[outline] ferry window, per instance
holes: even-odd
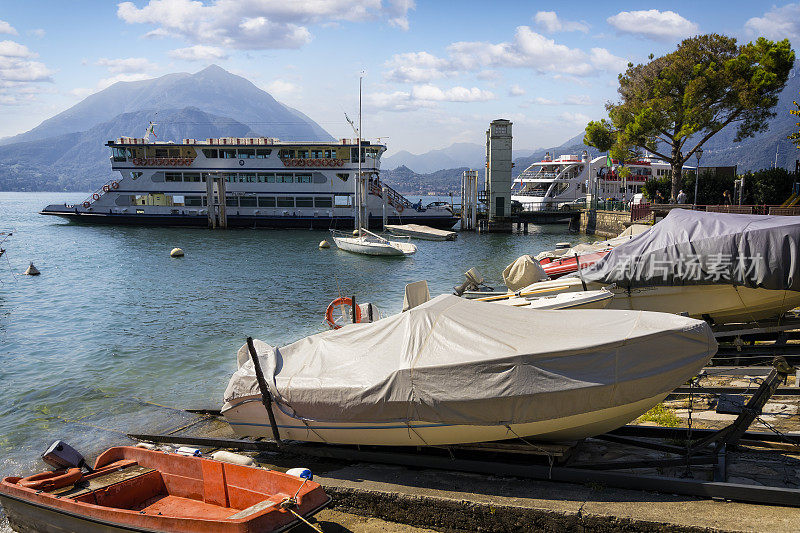
[[[335,195],[334,198],[334,207],[348,207],[352,206],[352,198],[348,195]]]
[[[202,206],[203,204],[202,197],[200,196],[185,196],[185,200],[184,202],[185,206]]]
[[[244,159],[248,159],[255,158],[255,149],[244,149],[240,148],[239,150],[238,148],[238,157]]]
[[[181,177],[181,173],[177,172],[166,172],[165,175],[165,181],[168,182],[180,182],[182,181]]]
[[[329,159],[334,158],[336,158],[336,151],[332,149],[328,149],[324,150],[324,157]]]
[[[311,197],[297,197],[295,200],[296,207],[313,207],[313,198]]]
[[[230,159],[235,158],[236,158],[236,149],[230,148],[222,148],[224,149],[219,149],[219,154],[220,158]]]
[[[271,153],[271,149],[256,149],[255,152],[256,156],[255,157],[259,159],[263,159],[268,157]]]
[[[240,179],[239,180],[240,182],[255,183],[256,181],[256,174],[254,173],[240,173],[239,175]]]
[[[297,150],[297,158],[303,159],[307,159],[308,157],[308,151],[306,150]]]
[[[156,148],[155,151],[155,157],[160,158],[164,158],[168,157],[168,150],[165,148]]]
[[[169,148],[168,151],[168,157],[172,158],[176,158],[180,157],[180,149],[176,147],[177,148]]]
[[[171,197],[172,199],[172,205],[175,206],[185,206],[184,201],[185,197],[181,195],[176,195]],[[166,198],[170,198],[169,196]]]
[[[130,174],[131,179],[134,180],[138,179],[144,173],[136,171],[131,171]]]
[[[281,149],[279,152],[279,157],[282,159],[287,159],[294,158],[295,156],[295,151],[293,150],[285,149]]]
[[[199,173],[184,173],[183,176],[183,180],[186,182],[199,182],[201,181],[201,177]]]
[[[291,174],[277,174],[276,177],[276,182],[279,183],[293,183],[293,175]]]
[[[332,201],[331,197],[316,197],[314,200],[314,206],[320,208],[327,208],[332,207]]]
[[[237,207],[238,205],[238,198],[234,196],[226,196],[226,206],[229,207]]]
[[[113,149],[112,147],[112,158],[114,162],[124,162],[126,159],[125,150],[122,148],[118,148],[114,147]]]
[[[277,197],[277,207],[294,207],[294,198],[292,197]]]
[[[298,183],[311,183],[312,181],[311,174],[296,174],[295,177],[295,182]]]
[[[269,175],[266,175],[266,182],[269,183],[274,183],[276,182],[276,178],[275,175],[271,174],[267,174]]]
[[[321,159],[323,156],[323,151],[321,150],[312,150],[311,153],[311,158],[316,159]]]
[[[224,181],[229,182],[234,182],[236,178],[236,174],[222,174]]]
[[[260,183],[266,183],[268,178],[268,177],[272,177],[272,182],[274,182],[274,174],[270,174],[261,173],[257,174],[257,182]]]
[[[357,147],[355,148],[351,148],[351,154],[350,158],[352,162],[358,162],[358,149]],[[364,149],[362,146],[362,158],[364,154]]]
[[[244,196],[239,198],[239,203],[241,207],[256,207],[257,205],[257,198],[254,196]]]
[[[218,158],[218,150],[216,149],[209,148],[207,149],[205,148],[201,150],[204,154],[206,158]]]
[[[581,186],[581,190],[584,195],[587,191],[587,187],[586,183],[583,183]]]
[[[258,207],[274,207],[276,206],[276,202],[275,197],[269,197],[262,196],[258,197]]]
[[[336,176],[344,182],[348,181],[349,175],[348,173],[337,173]]]

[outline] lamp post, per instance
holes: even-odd
[[[695,152],[696,160],[697,158],[697,163],[695,179],[695,186],[693,202],[693,210],[696,210],[697,206],[697,200],[698,188],[699,176],[700,162],[703,152],[702,148],[698,148]]]

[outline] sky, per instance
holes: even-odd
[[[704,33],[722,33],[746,42],[761,36],[800,42],[800,3],[739,1],[599,2],[364,0],[136,0],[123,2],[80,0],[4,0],[0,5],[0,138],[21,133],[116,82],[146,79],[174,72],[196,72],[213,63],[248,79],[282,102],[307,114],[335,137],[353,137],[344,115],[358,112],[358,78],[363,73],[363,131],[365,138],[382,138],[392,154],[403,149],[418,154],[460,142],[484,144],[487,124],[498,117],[513,121],[514,149],[533,149],[557,145],[581,132],[588,121],[605,117],[604,103],[616,100],[617,76],[629,64],[647,61],[648,54],[668,54],[683,38]]]

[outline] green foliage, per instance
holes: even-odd
[[[749,172],[742,176],[745,181],[745,195],[744,199],[746,203],[774,205],[783,203],[791,195],[793,184],[798,178],[794,173],[790,172],[783,168],[770,168],[753,172]]]
[[[680,425],[680,421],[674,410],[665,407],[663,403],[659,403],[636,420],[641,421],[647,421],[654,422],[660,426],[667,427],[677,427]]]
[[[675,196],[682,183],[682,167],[700,146],[728,124],[736,124],[736,141],[752,136],[767,127],[767,120],[776,114],[772,111],[787,80],[795,55],[788,40],[774,42],[764,38],[739,46],[734,38],[716,34],[707,34],[686,39],[672,52],[643,64],[631,65],[619,78],[620,102],[607,104],[610,121],[590,122],[591,129],[587,127],[586,140],[596,147],[608,143],[607,135],[616,134],[614,145],[630,145],[650,151],[672,164],[672,186],[670,196]]]
[[[793,133],[787,137],[793,141],[798,148],[800,148],[800,129],[797,132]],[[789,111],[792,114],[796,116],[800,116],[800,105],[797,101],[793,101],[796,108]],[[799,129],[800,127],[800,122],[796,123],[796,125]]]
[[[698,187],[698,205],[718,205],[723,203],[723,192],[727,190],[732,195],[734,190],[734,180],[738,178],[744,178],[744,191],[743,204],[750,205],[781,205],[792,193],[793,183],[800,181],[800,177],[782,168],[768,168],[750,172],[736,177],[727,174],[712,172],[704,167],[701,171]],[[652,201],[657,191],[661,192],[663,197],[667,199],[671,184],[671,180],[666,177],[655,180],[648,180],[643,186],[644,196]],[[694,203],[694,192],[695,172],[687,172],[683,175],[680,187],[687,195],[688,203]]]
[[[651,202],[654,202],[656,197],[656,192],[660,192],[663,199],[669,199],[671,188],[671,178],[667,177],[660,177],[646,180],[642,187],[643,196]]]
[[[612,126],[606,119],[599,121],[592,121],[587,124],[585,131],[584,144],[595,147],[602,152],[608,152],[617,141],[617,136]]]

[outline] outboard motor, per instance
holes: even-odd
[[[461,285],[454,286],[454,294],[460,296],[467,291],[489,291],[494,290],[490,287],[484,285],[484,279],[475,268],[471,268],[464,274],[466,279]]]
[[[86,462],[83,456],[77,451],[69,445],[61,440],[56,440],[41,457],[44,462],[58,470],[72,468],[85,468],[90,472],[94,471]]]

